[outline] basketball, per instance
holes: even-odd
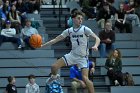
[[[31,36],[29,40],[30,44],[33,48],[40,48],[42,43],[42,38],[39,34],[35,34]]]

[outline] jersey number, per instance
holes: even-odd
[[[79,40],[78,39],[76,40],[78,45],[79,45]]]

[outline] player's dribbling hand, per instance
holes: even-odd
[[[45,45],[46,44],[42,44],[41,47],[44,47]]]
[[[92,48],[94,51],[98,51],[98,50],[97,46],[93,46]]]

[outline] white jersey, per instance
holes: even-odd
[[[79,28],[75,29],[72,27],[67,29],[63,31],[61,35],[64,37],[70,36],[71,44],[72,42],[72,48],[71,53],[74,54],[81,56],[84,56],[82,57],[90,55],[89,54],[88,44],[89,42],[89,36],[93,33],[91,29],[83,25],[82,24]]]

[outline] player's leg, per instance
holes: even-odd
[[[51,67],[51,71],[52,75],[56,75],[58,71],[61,67],[66,66],[65,62],[64,62],[63,58],[59,58],[61,59],[58,59],[56,63],[54,63]]]
[[[88,89],[89,93],[95,93],[94,90],[93,82],[90,81],[88,77],[88,69],[87,68],[83,68],[82,71],[82,77],[84,81],[85,82]]]

